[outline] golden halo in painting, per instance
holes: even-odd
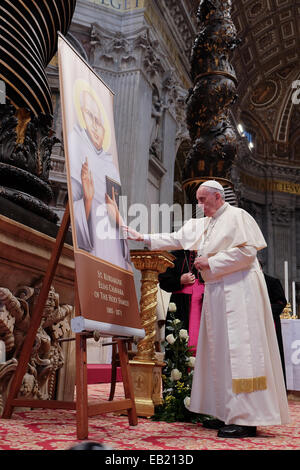
[[[95,100],[100,110],[105,131],[103,143],[103,150],[107,152],[110,147],[111,143],[111,126],[107,114],[103,105],[99,97],[95,91],[87,81],[82,79],[77,79],[74,85],[73,93],[74,95],[74,100],[78,121],[80,126],[84,129],[86,129],[86,124],[82,112],[80,104],[80,96],[83,91],[87,91]]]

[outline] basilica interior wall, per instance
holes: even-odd
[[[79,0],[68,37],[81,54],[115,93],[115,121],[121,178],[124,192],[128,197],[128,204],[142,203],[149,207],[153,203],[173,203],[174,199],[182,201],[181,183],[176,176],[175,167],[176,154],[181,142],[188,142],[185,109],[185,99],[191,83],[189,75],[189,56],[197,29],[195,19],[188,16],[187,12],[195,11],[199,2],[181,1],[119,2]],[[233,0],[232,16],[239,36],[242,40],[232,59],[238,81],[238,98],[232,110],[236,125],[241,123],[252,139],[253,148],[249,149],[247,137],[239,135],[240,143],[232,179],[241,205],[255,217],[267,240],[268,248],[260,256],[268,273],[283,280],[283,264],[286,259],[289,263],[289,277],[296,282],[298,298],[300,281],[299,173],[300,105],[292,102],[295,91],[293,85],[299,78],[299,65],[296,22],[300,12],[294,1],[288,1],[268,10],[266,1],[253,2],[245,0],[242,8],[238,8],[238,2]],[[62,145],[58,144],[53,151],[51,176],[55,194],[54,206],[57,213],[62,214],[66,196],[66,186]],[[56,134],[61,138],[61,124],[57,65],[54,61],[47,71],[53,92]]]

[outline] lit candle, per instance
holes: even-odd
[[[295,283],[293,280],[292,285],[292,307],[293,315],[295,316],[297,315],[296,310],[296,290]]]
[[[284,274],[285,292],[285,296],[288,303],[289,301],[289,296],[288,279],[288,261],[284,261]]]

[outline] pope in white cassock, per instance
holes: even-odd
[[[199,256],[195,260],[195,267],[200,270],[205,283],[205,291],[192,388],[190,408],[192,412],[212,415],[215,419],[204,422],[205,427],[218,429],[218,437],[239,437],[256,436],[256,426],[285,424],[289,422],[288,405],[282,369],[270,303],[263,273],[260,268],[256,255],[258,251],[266,247],[266,242],[256,222],[245,210],[231,206],[226,202],[222,186],[217,181],[207,181],[198,187],[197,198],[199,205],[203,206],[205,218],[191,219],[177,232],[169,234],[142,235],[129,227],[123,227],[129,239],[140,241],[145,240],[153,250],[168,250],[181,249],[198,251]]]
[[[79,248],[84,250],[101,259],[126,269],[131,269],[128,258],[128,248],[125,240],[120,239],[118,221],[111,219],[108,213],[106,204],[107,192],[107,177],[120,184],[119,174],[113,161],[113,157],[102,148],[105,131],[100,110],[94,98],[88,91],[84,90],[81,94],[80,106],[86,127],[86,129],[76,126],[68,137],[70,168],[74,213],[77,243]]]

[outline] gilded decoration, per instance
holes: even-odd
[[[137,345],[137,353],[133,360],[130,362],[134,388],[136,408],[138,416],[149,417],[154,415],[155,406],[162,403],[162,398],[161,394],[162,386],[162,377],[161,370],[164,365],[157,357],[155,351],[156,326],[157,322],[156,310],[157,306],[158,278],[158,274],[165,271],[169,267],[173,267],[174,256],[166,252],[156,251],[147,251],[131,250],[131,259],[136,269],[141,271],[141,288],[140,311],[142,325],[145,330],[145,336]]]
[[[244,393],[251,393],[255,391],[262,390],[266,390],[267,388],[267,380],[265,376],[260,376],[262,377],[247,378],[243,379],[233,379],[232,382],[232,387],[233,391],[235,394]]]
[[[266,178],[255,177],[245,173],[241,171],[240,176],[241,181],[246,185],[256,190],[263,192],[280,192],[289,194],[300,195],[300,184],[292,182],[287,181],[273,180]]]
[[[20,396],[25,398],[42,399],[54,399],[57,377],[57,372],[64,366],[64,356],[60,341],[70,332],[70,321],[74,308],[70,305],[59,305],[59,295],[52,286],[44,308],[42,321],[37,333],[27,371],[24,377],[20,391]],[[17,367],[24,340],[29,329],[34,306],[38,297],[41,284],[37,283],[32,287],[26,286],[20,287],[14,295],[8,288],[0,287],[0,339],[5,342],[6,354],[6,361],[0,364],[0,415],[2,414],[5,402],[13,375]]]
[[[155,352],[154,345],[156,333],[156,319],[158,273],[165,271],[168,267],[172,267],[173,265],[172,261],[174,258],[171,254],[163,252],[150,252],[133,250],[131,253],[131,259],[136,269],[140,271],[142,275],[141,284],[141,291],[140,310],[142,325],[145,330],[145,336],[138,344],[138,351],[135,360],[140,361],[150,361],[155,360]]]

